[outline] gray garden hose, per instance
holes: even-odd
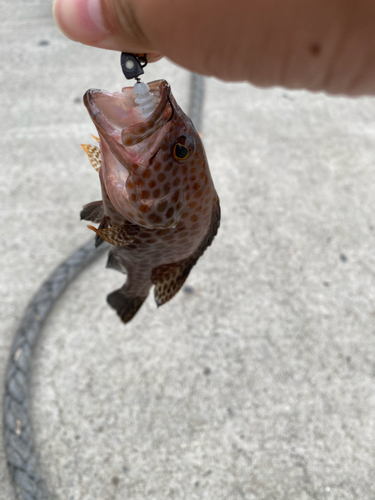
[[[56,269],[38,290],[27,307],[19,327],[14,336],[11,352],[5,375],[5,391],[3,403],[3,433],[6,458],[11,480],[18,500],[49,500],[53,497],[47,491],[38,466],[33,445],[33,437],[29,411],[30,407],[30,383],[32,372],[32,353],[44,321],[50,312],[54,304],[69,283],[87,266],[107,249],[109,245],[103,245],[95,249],[94,240],[91,240],[77,250],[60,265]],[[201,130],[204,93],[204,80],[200,75],[192,74],[190,84],[190,99],[189,114],[197,130]]]

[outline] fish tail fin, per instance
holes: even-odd
[[[128,296],[123,293],[124,292],[120,289],[110,293],[107,297],[107,301],[110,306],[115,309],[123,322],[126,323],[130,321],[135,315],[138,311],[147,297]]]

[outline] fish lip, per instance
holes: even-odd
[[[124,87],[121,92],[111,92],[99,89],[89,89],[84,96],[84,103],[89,113],[92,120],[96,127],[101,138],[105,140],[118,161],[122,162],[127,162],[138,163],[139,151],[144,152],[152,142],[152,138],[155,134],[165,123],[161,118],[170,100],[170,85],[164,80],[156,80],[148,84],[150,88],[150,92],[157,96],[158,102],[155,110],[149,117],[144,118],[140,115],[133,91],[133,87]],[[115,119],[107,116],[105,109],[105,104],[112,111],[112,115],[116,115],[116,110],[120,108],[124,113],[124,117],[115,117],[119,119],[117,126],[114,123]],[[136,131],[145,127],[153,121],[155,130],[147,137]],[[131,134],[133,143],[129,145],[125,145],[125,138]],[[138,149],[133,144],[141,145]]]

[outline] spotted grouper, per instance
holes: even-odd
[[[158,80],[148,84],[148,101],[150,110],[145,112],[148,104],[141,103],[131,86],[116,93],[93,89],[86,92],[84,102],[99,134],[99,146],[82,145],[95,169],[99,172],[103,201],[95,201],[84,206],[80,218],[99,224],[98,228],[87,226],[96,232],[96,246],[106,240],[111,246],[106,266],[127,274],[125,285],[107,296],[108,302],[117,312],[124,323],[131,320],[147,297],[152,284],[157,306],[163,305],[178,292],[199,258],[214,239],[220,225],[220,210],[219,199],[212,180],[202,142],[190,119],[177,104],[166,81]]]

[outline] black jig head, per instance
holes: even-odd
[[[146,55],[140,56],[136,55],[132,53],[126,53],[122,52],[121,57],[121,64],[122,70],[126,79],[130,79],[134,78],[138,81],[140,75],[144,74],[143,68],[147,65],[147,60]]]

